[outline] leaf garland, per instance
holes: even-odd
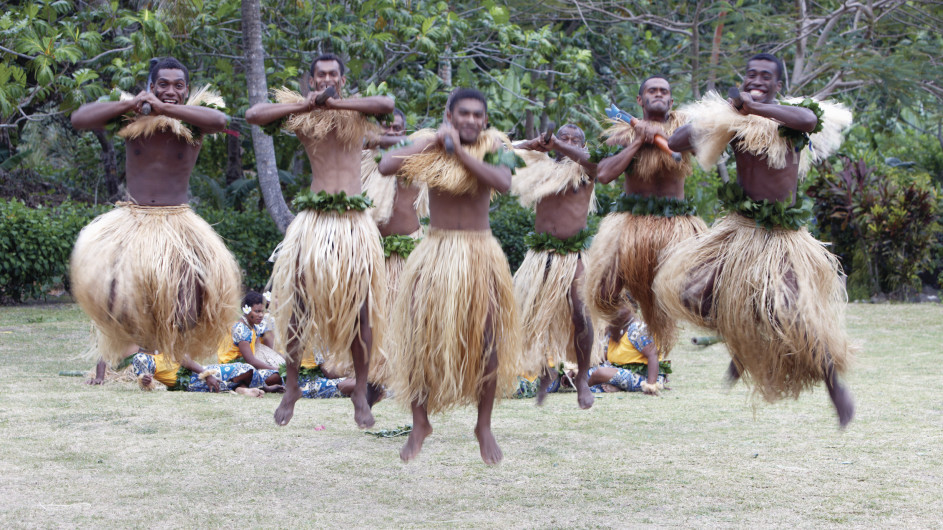
[[[801,102],[793,103],[780,102],[783,105],[806,108],[812,111],[816,117],[816,125],[814,129],[808,133],[789,128],[783,125],[779,125],[779,132],[780,136],[790,141],[793,145],[796,152],[800,151],[810,143],[810,135],[822,131],[824,125],[822,120],[824,112],[818,103],[810,98],[805,98]]]
[[[630,213],[634,215],[651,215],[669,218],[677,216],[683,216],[696,215],[696,206],[692,201],[670,197],[646,196],[622,193],[613,201],[612,206],[613,211]]]
[[[365,431],[364,434],[371,435],[380,438],[389,438],[405,436],[412,432],[412,424],[407,424],[400,427],[375,431]]]
[[[406,259],[414,249],[418,241],[407,235],[394,234],[382,237],[384,256],[388,259],[393,253],[397,254]]]
[[[348,196],[345,191],[341,191],[335,194],[330,194],[323,190],[316,193],[309,189],[301,192],[296,196],[292,202],[292,207],[297,210],[311,209],[321,211],[335,211],[338,213],[343,213],[350,210],[359,211],[363,211],[373,205],[372,201],[367,195],[362,193],[357,195]]]
[[[580,252],[586,248],[591,237],[591,232],[585,228],[576,234],[566,239],[560,239],[548,233],[537,233],[531,232],[524,236],[524,244],[530,249],[536,251],[548,251],[563,255]]]
[[[322,369],[319,365],[312,368],[306,367],[299,367],[298,375],[299,379],[308,379],[313,380],[325,377]],[[287,368],[286,364],[280,364],[278,370],[278,371],[284,382],[287,372]]]
[[[183,366],[180,366],[176,375],[176,384],[168,389],[172,391],[186,391],[189,389],[191,378],[193,372],[189,369]]]
[[[593,163],[598,163],[602,160],[616,155],[625,149],[625,146],[611,145],[605,143],[601,143],[596,145],[589,150],[589,161]]]
[[[772,202],[766,199],[759,201],[749,198],[741,186],[734,182],[728,182],[718,187],[718,198],[726,209],[740,214],[755,221],[757,225],[770,230],[774,228],[783,228],[791,230],[797,230],[803,227],[813,215],[813,201],[805,196],[794,205],[790,205],[785,201],[778,201]]]
[[[512,175],[516,173],[517,168],[525,167],[526,165],[525,161],[519,156],[511,150],[506,149],[502,149],[498,151],[493,151],[485,154],[483,158],[483,162],[496,166],[503,166],[508,167],[511,171]]]

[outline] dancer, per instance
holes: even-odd
[[[277,253],[272,275],[272,294],[277,303],[273,313],[276,323],[276,336],[286,344],[286,391],[275,413],[275,423],[285,426],[292,417],[295,403],[302,396],[298,384],[298,373],[303,351],[326,351],[326,365],[334,372],[344,374],[353,368],[356,384],[352,397],[357,425],[365,429],[375,423],[366,397],[371,354],[383,338],[386,289],[379,232],[365,210],[370,200],[361,194],[360,159],[364,138],[376,134],[376,126],[368,121],[366,115],[383,115],[393,112],[393,99],[383,96],[345,99],[341,97],[346,81],[343,61],[335,55],[325,54],[315,58],[311,65],[310,93],[305,97],[285,89],[276,92],[278,103],[257,103],[246,112],[246,120],[253,124],[265,125],[283,121],[283,128],[296,134],[304,146],[311,163],[312,175],[310,190],[298,196],[293,204],[300,211],[289,227]]]
[[[368,211],[377,224],[382,239],[387,283],[387,314],[391,314],[401,275],[407,258],[422,235],[420,217],[428,217],[428,189],[420,182],[406,182],[403,178],[382,176],[378,169],[379,149],[364,150],[361,165],[364,192],[374,204]],[[405,114],[398,109],[394,109],[394,118],[377,143],[379,147],[390,147],[396,144],[432,137],[434,133],[430,131],[420,131],[407,138],[405,134]],[[393,335],[387,334],[386,344],[380,345],[377,357],[374,361],[374,374],[371,380],[375,383],[383,383],[388,378],[386,357]]]
[[[797,197],[798,181],[812,161],[823,159],[840,145],[842,130],[851,124],[851,114],[841,106],[809,99],[778,102],[776,97],[783,85],[783,65],[775,56],[761,53],[749,59],[742,88],[727,102],[713,92],[691,107],[692,124],[678,130],[668,141],[673,150],[694,150],[702,166],[711,167],[731,141],[736,156],[737,182],[724,184],[718,193],[729,214],[718,220],[708,233],[680,244],[659,270],[654,287],[667,312],[722,334],[732,358],[728,374],[733,383],[743,374],[752,379],[757,393],[770,402],[789,396],[795,398],[804,389],[824,380],[843,428],[853,418],[854,406],[850,392],[839,382],[838,375],[846,370],[854,353],[842,325],[846,298],[839,263],[802,225],[811,213],[811,200]]]
[[[525,356],[529,372],[541,374],[537,396],[539,405],[544,401],[549,386],[557,374],[557,366],[564,361],[577,362],[578,368],[575,382],[579,407],[587,410],[593,405],[594,398],[587,384],[588,368],[600,360],[603,352],[594,339],[592,325],[579,292],[584,270],[583,251],[590,237],[587,227],[587,215],[595,204],[594,186],[595,164],[590,164],[583,131],[572,123],[561,127],[555,135],[539,137],[517,145],[517,151],[527,164],[513,177],[511,190],[523,206],[536,208],[535,230],[524,238],[529,250],[514,277],[515,296],[522,314],[522,340],[526,345]],[[556,159],[550,159],[547,151],[556,151]]]
[[[487,127],[487,102],[479,90],[459,88],[450,98],[445,121],[434,137],[384,154],[379,170],[386,175],[400,173],[409,181],[423,181],[430,187],[430,230],[407,260],[391,323],[396,334],[389,362],[393,370],[391,384],[397,396],[412,406],[413,428],[399,456],[406,462],[415,458],[432,429],[427,414],[446,410],[457,405],[477,403],[478,419],[475,429],[482,459],[488,464],[497,464],[503,457],[491,430],[491,415],[497,391],[510,390],[522,369],[519,321],[508,263],[497,240],[491,234],[488,213],[492,193],[508,191],[517,158],[501,144],[510,144],[505,136]]]
[[[608,147],[595,150],[593,159],[598,161],[598,182],[607,184],[625,172],[624,191],[614,203],[614,211],[604,218],[590,250],[584,295],[594,319],[611,325],[622,307],[624,289],[638,303],[644,320],[665,357],[677,341],[677,324],[658,305],[651,288],[655,273],[667,249],[674,244],[707,229],[705,223],[695,215],[694,205],[684,197],[684,181],[691,173],[690,155],[686,155],[678,161],[655,145],[656,134],[666,137],[683,124],[685,119],[682,114],[672,111],[673,100],[669,83],[663,76],[651,76],[641,83],[637,100],[643,111],[643,117],[634,127],[625,122],[614,122],[606,132],[609,136]]]
[[[130,113],[130,122],[117,134],[127,140],[127,188],[131,201],[117,203],[115,209],[96,218],[80,232],[71,256],[70,275],[73,296],[99,329],[99,349],[103,360],[115,366],[131,344],[148,344],[178,362],[188,355],[199,358],[213,354],[232,321],[237,317],[241,275],[236,261],[217,233],[187,205],[189,179],[201,148],[203,135],[220,132],[228,119],[219,109],[224,102],[205,87],[190,96],[188,69],[173,57],[156,60],[150,71],[147,91],[116,101],[103,101],[83,105],[70,117],[76,129],[103,129],[111,122]],[[149,114],[142,112],[149,105]]]

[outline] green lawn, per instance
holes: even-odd
[[[89,322],[75,305],[0,307],[0,499],[0,523],[5,527],[275,526],[436,527],[768,527],[874,526],[939,527],[943,518],[943,305],[850,305],[849,332],[864,348],[847,380],[857,399],[857,417],[842,433],[823,386],[795,401],[752,407],[748,390],[741,384],[728,392],[721,381],[728,359],[723,344],[701,349],[682,343],[673,352],[672,390],[659,399],[635,394],[600,394],[591,411],[578,410],[575,394],[552,394],[541,409],[531,400],[505,400],[496,407],[493,427],[506,457],[499,467],[482,465],[473,433],[474,409],[464,409],[432,419],[435,430],[417,461],[406,465],[397,456],[404,438],[377,439],[356,429],[349,400],[301,400],[288,427],[277,428],[271,418],[279,398],[141,391],[124,382],[89,388],[83,378],[58,376],[60,370],[90,369],[92,361],[81,358],[89,337]],[[411,421],[405,409],[387,400],[376,406],[377,429],[392,428]]]

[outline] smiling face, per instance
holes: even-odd
[[[743,90],[751,95],[755,101],[766,103],[772,102],[778,93],[782,88],[782,84],[776,63],[772,61],[761,59],[755,59],[748,62],[746,74],[744,78]]]
[[[318,91],[324,90],[329,86],[333,86],[339,95],[346,82],[346,78],[341,73],[341,65],[335,60],[323,60],[315,62],[313,74],[309,81],[309,85],[311,89]]]
[[[664,115],[668,113],[672,107],[673,103],[670,86],[667,80],[659,77],[654,77],[645,81],[640,93],[637,97],[638,104],[642,107],[646,114]]]
[[[158,99],[165,103],[176,104],[184,104],[188,95],[188,88],[185,74],[182,70],[176,69],[159,69],[151,84],[150,89]]]
[[[457,131],[463,144],[471,144],[476,142],[480,133],[486,127],[487,121],[487,115],[484,103],[475,98],[465,98],[455,102],[453,110],[446,113],[446,118]]]

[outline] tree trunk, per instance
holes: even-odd
[[[277,171],[273,139],[262,131],[260,127],[252,124],[251,132],[256,160],[259,185],[268,211],[280,232],[284,233],[294,216],[289,209],[282,193]],[[246,74],[250,106],[268,100],[268,92],[264,61],[264,51],[262,44],[260,4],[258,0],[242,0],[242,24],[244,52],[248,63]]]
[[[105,130],[92,130],[101,147],[101,160],[104,172],[104,177],[107,196],[109,201],[113,201],[118,199],[120,182],[117,167],[117,158],[113,144],[104,131]]]
[[[241,138],[233,135],[226,135],[227,163],[225,173],[226,184],[229,185],[243,177]],[[233,129],[238,132],[238,127],[233,124]]]

